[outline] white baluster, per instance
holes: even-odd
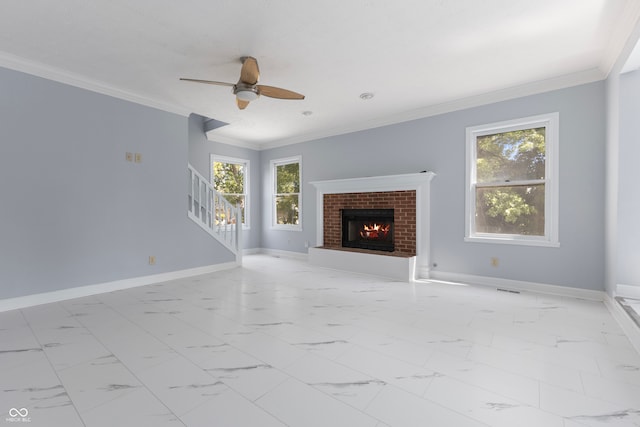
[[[236,261],[241,264],[241,240],[242,220],[240,207],[231,205],[225,198],[212,187],[208,180],[203,177],[190,165],[188,165],[188,209],[189,217],[236,254]]]
[[[242,265],[242,213],[241,208],[239,202],[236,207],[236,213],[235,211],[236,219],[236,228],[235,239],[236,261],[237,264]]]

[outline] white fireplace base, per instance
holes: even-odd
[[[313,265],[328,268],[353,272],[370,274],[394,279],[406,282],[415,281],[416,273],[416,257],[401,257],[382,254],[365,253],[314,247],[309,249],[308,254],[308,262]]]

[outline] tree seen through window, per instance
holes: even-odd
[[[247,162],[213,161],[213,186],[219,192],[224,195],[225,199],[235,206],[240,205],[241,211],[242,223],[246,225],[246,206],[247,190],[246,186],[247,176]]]
[[[476,231],[482,233],[514,234],[538,236],[544,236],[545,217],[545,127],[540,127],[493,134],[476,137]]]
[[[296,161],[291,163],[275,164],[275,192],[274,196],[275,212],[275,224],[288,225],[300,225],[300,163]]]

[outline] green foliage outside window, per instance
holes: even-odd
[[[219,192],[223,194],[225,198],[230,203],[235,206],[240,205],[241,209],[242,222],[246,225],[245,212],[245,201],[246,197],[245,190],[245,178],[246,168],[245,164],[238,163],[214,162],[213,167],[214,176],[213,181],[214,188]]]
[[[300,171],[300,164],[296,162],[286,164],[276,165],[275,170],[275,202],[276,224],[284,224],[299,225]]]
[[[477,137],[476,144],[476,231],[482,233],[515,234],[541,236],[545,234],[544,226],[545,178],[545,127],[527,129]]]

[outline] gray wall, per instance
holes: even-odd
[[[640,290],[640,223],[639,219],[640,205],[640,170],[638,166],[640,155],[640,70],[620,75],[619,147],[618,174],[618,201],[617,224],[618,228],[617,249],[617,280],[619,284],[638,286]]]
[[[235,257],[186,217],[186,168],[188,156],[188,122],[187,118],[10,70],[0,68],[0,242],[0,299],[180,270],[231,261]],[[125,162],[125,151],[142,153],[142,164]],[[148,265],[148,255],[156,255],[156,266]]]
[[[208,140],[203,129],[203,117],[192,113],[189,118],[189,162],[196,170],[206,178],[210,180],[210,155],[212,154],[250,160],[250,190],[249,194],[250,212],[250,229],[243,229],[243,249],[249,249],[261,248],[262,208],[260,196],[261,191],[260,172],[260,152],[256,150],[215,142]]]
[[[618,174],[619,152],[619,127],[620,71],[624,61],[620,56],[605,82],[606,88],[606,146],[605,153],[606,161],[604,178],[605,182],[605,239],[604,243],[605,249],[605,290],[609,296],[613,296],[616,290],[617,282],[617,268],[618,204]]]
[[[0,210],[0,299],[233,261],[232,255],[186,218],[185,184],[187,160],[207,177],[211,153],[251,160],[252,228],[245,236],[245,247],[306,252],[305,242],[315,245],[315,190],[308,182],[317,180],[408,173],[431,169],[438,174],[432,182],[432,260],[440,271],[571,286],[588,289],[601,289],[604,278],[604,231],[605,83],[600,82],[364,131],[259,152],[206,140],[200,116],[187,118],[24,74],[0,68]],[[560,249],[464,243],[465,127],[537,114],[560,111]],[[303,155],[303,232],[270,229],[270,160],[299,154]],[[126,151],[143,153],[142,165],[124,161]],[[624,187],[621,191],[633,200],[633,187]],[[500,267],[490,266],[490,257],[500,257]],[[157,256],[157,266],[148,266],[148,255]],[[634,222],[622,215],[620,221]],[[630,151],[620,158],[632,158]],[[632,163],[624,170],[633,171]]]
[[[305,241],[315,244],[316,209],[315,192],[309,181],[356,177],[411,173],[427,170],[434,171],[437,175],[432,182],[431,207],[431,261],[437,263],[436,271],[494,277],[596,290],[602,290],[604,281],[604,248],[605,88],[605,82],[598,82],[399,124],[262,151],[263,204],[269,207],[269,160],[301,154],[303,158],[303,232],[271,230],[269,214],[263,217],[263,246],[274,249],[305,252]],[[542,114],[556,111],[560,113],[560,215],[559,224],[560,248],[531,247],[464,242],[465,164],[465,127]],[[491,257],[499,257],[499,267],[491,267]]]

